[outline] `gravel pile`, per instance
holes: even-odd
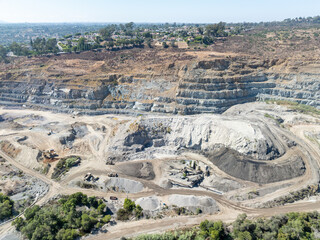
[[[195,212],[197,209],[201,209],[203,213],[214,213],[218,211],[219,211],[219,209],[217,205],[215,200],[209,197],[188,195],[178,195],[174,194],[174,195],[169,196],[168,200],[169,200],[170,205],[175,205],[179,207],[184,207],[191,211]]]
[[[105,186],[110,189],[112,189],[119,192],[134,193],[136,193],[142,191],[144,186],[143,185],[142,183],[136,181],[123,178],[110,178],[105,182]]]
[[[156,210],[160,208],[160,203],[159,199],[155,196],[151,196],[149,197],[143,197],[136,200],[135,203],[140,205],[143,209],[148,211],[152,211]]]

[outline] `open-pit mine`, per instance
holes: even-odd
[[[98,51],[26,58],[19,58],[0,67],[0,190],[14,201],[20,213],[35,205],[43,206],[63,196],[81,192],[89,196],[95,196],[103,201],[112,220],[86,239],[116,239],[135,236],[141,233],[157,232],[195,225],[206,219],[213,220],[234,221],[240,213],[246,213],[250,217],[265,217],[287,212],[320,210],[319,186],[320,174],[320,60],[308,58],[302,61],[292,58],[255,57],[242,54],[223,54],[211,51],[134,49],[117,52]],[[119,221],[117,215],[126,198],[131,199],[142,208],[143,217],[133,221]],[[8,238],[19,239],[9,219],[0,225],[0,233]]]

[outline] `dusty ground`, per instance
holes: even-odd
[[[260,208],[266,202],[313,184],[319,183],[319,170],[320,148],[318,142],[308,135],[318,136],[320,132],[320,119],[314,116],[304,115],[289,111],[285,107],[260,103],[252,103],[233,107],[222,115],[178,116],[170,118],[169,125],[171,130],[162,135],[158,132],[153,134],[153,141],[159,144],[159,136],[163,137],[165,145],[141,148],[141,143],[125,147],[121,145],[130,134],[136,134],[136,123],[152,122],[153,126],[158,124],[159,118],[166,124],[166,116],[149,116],[139,117],[106,115],[96,116],[75,116],[28,110],[16,110],[0,109],[0,115],[3,120],[0,124],[0,142],[2,146],[0,156],[26,175],[39,179],[50,186],[48,193],[37,201],[39,205],[58,194],[70,194],[81,190],[85,194],[106,197],[117,196],[120,202],[127,196],[135,200],[152,196],[159,200],[148,203],[151,209],[157,201],[172,205],[173,194],[212,198],[216,203],[220,211],[212,215],[204,214],[191,216],[168,216],[163,219],[134,221],[129,223],[120,222],[116,225],[107,227],[108,232],[92,236],[91,239],[117,239],[123,236],[130,236],[147,232],[156,232],[196,224],[205,219],[219,219],[227,221],[234,220],[239,213],[246,212],[250,217],[265,216],[292,211],[307,211],[320,210],[320,202],[315,198],[269,209]],[[276,167],[289,161],[292,156],[300,156],[305,165],[305,172],[300,176],[266,184],[245,180],[222,170],[205,156],[202,151],[217,143],[226,145],[237,150],[241,147],[244,154],[254,161],[272,164]],[[51,180],[51,175],[57,161],[52,162],[48,173],[41,171],[46,165],[39,156],[44,150],[53,149],[58,153],[58,158],[74,155],[81,157],[81,165],[73,167],[58,181]],[[260,159],[263,153],[254,151],[262,146],[251,144],[256,141],[260,143],[267,142],[278,149],[279,154],[274,154],[272,158]],[[185,122],[204,126],[204,122],[212,121],[212,126],[218,126],[222,132],[198,131],[196,126],[180,128],[180,117]],[[110,178],[113,185],[137,182],[144,187],[132,192],[125,189],[110,188]],[[72,183],[84,180],[84,176],[89,173],[99,180],[88,182],[96,187],[85,189]],[[201,174],[196,172],[200,169],[203,172],[208,172],[210,176],[204,175],[201,184],[190,187],[190,179]],[[195,204],[202,201],[183,197],[178,202],[187,205],[191,203]],[[276,121],[265,116],[266,113],[281,117],[284,121],[280,126]],[[7,224],[0,227],[0,236],[10,229]],[[229,137],[222,138],[221,134],[232,134],[237,141],[229,141]],[[113,158],[114,150],[124,154],[121,158]],[[177,149],[177,145],[186,144],[180,138],[188,142],[183,149]],[[260,192],[260,195],[248,197],[252,192]],[[114,165],[105,164],[110,158]],[[193,137],[188,141],[188,131]],[[115,173],[119,174],[117,178],[110,175]],[[195,170],[190,166],[196,164]],[[184,170],[188,172],[184,177]]]

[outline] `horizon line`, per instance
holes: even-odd
[[[2,20],[0,20],[0,24],[123,24],[127,23],[132,22],[136,24],[206,24],[219,23],[217,22],[139,22],[129,21],[123,22],[99,21],[98,22],[92,21],[85,22],[85,21],[65,22],[9,22]],[[250,23],[260,23],[277,22],[281,22],[287,19],[306,18],[312,17],[310,18],[312,18],[320,16],[320,15],[315,15],[317,16],[299,17],[291,18],[287,18],[280,20],[259,21],[248,21],[230,22],[220,21],[218,22],[223,22],[227,24],[231,24]]]

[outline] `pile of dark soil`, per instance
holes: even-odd
[[[301,176],[305,173],[305,165],[301,157],[295,156],[283,162],[279,163],[268,163],[259,161],[255,161],[244,155],[234,150],[224,147],[220,147],[222,148],[203,154],[220,169],[233,177],[245,180],[264,184],[286,180]]]
[[[123,173],[129,176],[140,178],[148,180],[153,180],[155,177],[154,170],[153,172],[153,167],[152,163],[148,162],[144,162],[142,163],[128,163],[120,165],[119,167]]]

